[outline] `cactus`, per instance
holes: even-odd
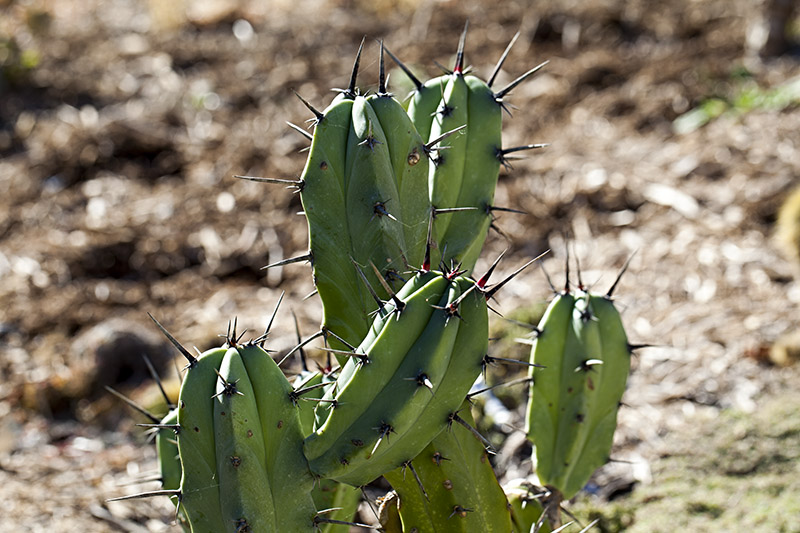
[[[503,98],[516,85],[542,68],[542,64],[523,75],[508,87],[498,92],[492,91],[491,86],[513,42],[502,56],[488,82],[468,73],[464,65],[464,47],[467,29],[466,25],[459,44],[455,65],[452,72],[421,83],[398,59],[393,58],[409,76],[416,87],[409,100],[408,113],[423,139],[436,140],[449,131],[459,130],[458,134],[441,141],[437,156],[429,170],[428,183],[430,201],[434,209],[440,211],[433,227],[433,236],[439,247],[432,263],[458,264],[467,272],[471,272],[479,255],[493,219],[493,201],[501,164],[507,164],[506,154],[520,150],[536,148],[543,145],[530,145],[507,149],[503,148],[501,139]]]
[[[340,367],[310,372],[299,342],[303,370],[291,384],[263,347],[267,333],[245,344],[230,328],[224,346],[193,356],[161,328],[189,362],[176,408],[154,421],[162,490],[139,494],[172,496],[184,529],[195,532],[346,531],[361,499],[358,488],[385,474],[396,490],[384,500],[381,513],[386,531],[544,531],[560,526],[558,512],[561,501],[574,495],[608,456],[629,368],[630,346],[611,298],[615,285],[604,297],[579,289],[558,294],[543,317],[532,349],[527,431],[535,446],[536,471],[547,495],[542,506],[535,503],[528,485],[508,488],[510,503],[497,481],[484,449],[488,443],[473,428],[467,393],[485,365],[505,359],[488,355],[488,299],[535,258],[497,285],[486,286],[496,262],[480,280],[469,278],[497,208],[493,203],[500,165],[507,165],[510,153],[542,146],[501,147],[502,113],[507,92],[544,66],[535,67],[498,92],[490,88],[512,45],[508,47],[487,82],[469,74],[464,65],[465,27],[453,71],[422,84],[408,72],[416,86],[407,110],[386,90],[382,43],[378,92],[361,95],[356,85],[363,40],[348,85],[322,113],[303,100],[316,117],[309,155],[300,180],[288,182],[299,191],[309,230],[309,254],[277,264],[309,260],[323,308],[322,329],[310,339],[324,336]]]
[[[330,401],[319,405],[317,429],[305,440],[304,449],[312,471],[321,476],[358,486],[365,484],[417,455],[446,424],[449,418],[457,409],[480,371],[487,344],[488,332],[486,299],[472,280],[458,276],[457,272],[428,272],[417,273],[407,284],[417,290],[404,288],[377,318],[372,330],[377,332],[354,350],[336,381],[323,398]]]
[[[596,469],[608,461],[616,424],[617,411],[624,392],[629,371],[631,350],[620,317],[610,298],[617,282],[605,296],[592,294],[579,287],[574,293],[566,289],[552,300],[539,325],[537,337],[532,346],[530,362],[540,366],[530,368],[531,385],[527,414],[527,433],[535,448],[536,472],[542,484],[557,491],[565,499],[571,498],[582,488]]]
[[[355,86],[361,47],[354,66],[349,88],[340,94],[324,112],[315,111],[316,123],[308,159],[298,186],[309,229],[309,252],[315,284],[323,305],[323,327],[350,344],[357,345],[365,335],[371,321],[368,316],[377,306],[362,284],[352,262],[365,268],[371,263],[378,265],[380,274],[389,284],[398,287],[407,264],[420,264],[425,246],[427,222],[430,210],[426,194],[428,167],[427,149],[400,103],[386,91],[382,67],[378,94],[362,97]],[[382,287],[372,273],[368,273],[372,286]],[[387,294],[379,287],[378,294],[386,299]]]
[[[313,480],[302,452],[302,435],[299,416],[291,395],[293,389],[275,363],[256,341],[241,345],[234,332],[228,336],[227,344],[194,357],[181,347],[190,364],[179,395],[177,444],[181,462],[182,476],[179,491],[179,502],[193,532],[290,531],[314,531],[316,509],[310,496]]]
[[[420,533],[472,531],[508,533],[511,529],[511,517],[506,497],[496,478],[482,443],[470,430],[459,424],[453,424],[449,429],[442,432],[416,457],[399,468],[384,475],[398,495],[401,503],[399,511],[404,531],[416,531]],[[474,425],[468,402],[464,402],[459,412],[465,424]]]

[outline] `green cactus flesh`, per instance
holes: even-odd
[[[399,496],[399,511],[404,531],[417,531],[421,533],[450,532],[509,532],[512,528],[507,498],[497,480],[482,444],[467,428],[454,423],[449,429],[442,432],[417,456],[406,465],[384,475]],[[469,402],[465,402],[458,414],[470,425],[474,425],[470,412]]]
[[[370,268],[373,263],[388,283],[398,289],[408,264],[420,265],[425,250],[427,223],[430,211],[426,186],[429,162],[423,151],[423,142],[399,102],[389,95],[381,94],[369,96],[339,97],[324,111],[315,128],[309,157],[302,175],[301,198],[309,227],[309,245],[315,284],[323,304],[323,326],[353,345],[359,344],[371,324],[370,314],[378,307],[361,280],[353,262],[364,270],[371,285],[383,299],[388,296]]]
[[[314,482],[302,453],[302,434],[298,412],[290,397],[291,387],[281,371],[264,350],[256,345],[249,344],[206,351],[190,365],[181,388],[178,412],[178,446],[183,474],[180,486],[180,506],[195,533],[258,531],[313,531],[316,511],[310,494]]]
[[[546,311],[538,327],[539,333],[532,348],[530,361],[542,367],[531,367],[532,382],[527,413],[527,432],[535,447],[534,457],[537,474],[542,484],[558,490],[565,500],[571,498],[582,488],[596,469],[607,462],[612,444],[619,404],[625,389],[630,363],[630,350],[619,314],[608,297],[595,295],[580,290],[573,294],[564,293],[557,295]]]
[[[497,151],[501,149],[502,110],[491,89],[480,78],[457,71],[428,81],[416,91],[410,102],[408,112],[417,129],[431,141],[456,128],[464,128],[440,142],[437,159],[430,167],[428,188],[431,203],[436,209],[471,208],[470,210],[438,214],[433,227],[433,237],[439,248],[432,258],[434,265],[440,261],[460,263],[468,272],[474,267],[491,223],[491,211],[500,165]]]
[[[304,449],[314,474],[357,486],[365,484],[417,455],[445,426],[449,417],[460,405],[480,371],[487,344],[488,322],[485,297],[469,279],[449,274],[428,272],[416,274],[397,295],[402,306],[387,305],[383,314],[377,317],[369,335],[343,367],[335,383],[327,390],[323,399],[330,400],[317,406],[317,428],[305,441]]]

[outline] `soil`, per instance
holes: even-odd
[[[252,332],[262,331],[283,290],[287,294],[270,336],[270,349],[285,353],[296,341],[291,309],[306,335],[318,329],[321,314],[307,267],[296,265],[263,271],[264,265],[305,252],[308,236],[297,196],[279,186],[236,180],[234,174],[296,179],[303,168],[307,141],[284,123],[302,124],[309,114],[293,90],[320,109],[332,99],[331,88],[346,86],[358,42],[367,35],[360,85],[366,91],[377,86],[377,38],[423,77],[439,74],[435,62],[450,65],[464,22],[470,20],[465,56],[475,72],[486,78],[515,32],[521,33],[495,84],[499,88],[546,59],[544,71],[511,92],[504,144],[550,143],[501,174],[496,204],[525,212],[499,216],[476,272],[507,248],[504,272],[549,249],[542,264],[557,284],[563,283],[566,252],[579,261],[583,282],[607,291],[626,259],[636,254],[615,293],[632,343],[655,345],[637,351],[619,422],[613,463],[600,471],[575,508],[581,520],[603,515],[602,531],[661,531],[646,518],[687,515],[686,528],[699,531],[799,531],[797,469],[797,395],[796,333],[800,327],[800,266],[774,237],[777,209],[800,180],[800,124],[797,56],[761,59],[745,50],[746,34],[760,8],[747,0],[496,2],[432,0],[293,0],[200,0],[170,8],[156,1],[0,0],[0,498],[4,503],[0,531],[178,531],[169,501],[106,502],[109,498],[155,488],[137,481],[155,469],[154,451],[135,422],[142,421],[103,387],[113,386],[155,410],[161,401],[140,355],[147,352],[173,392],[181,363],[147,316],[149,312],[185,345],[205,349],[217,344],[230,319]],[[505,392],[489,433],[506,443],[497,459],[500,480],[528,475],[527,449],[511,428],[520,426],[524,397]],[[542,272],[531,268],[498,294],[497,310],[509,317],[533,321],[552,292]],[[493,346],[494,356],[525,357],[525,348],[507,341],[521,333],[496,316],[492,328],[507,339]],[[389,88],[403,97],[411,84],[393,67]],[[769,355],[776,342],[790,345],[783,358]],[[505,371],[496,368],[487,378],[494,383]]]

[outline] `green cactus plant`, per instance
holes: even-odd
[[[309,372],[303,352],[304,340],[280,361],[299,349],[303,368],[292,385],[263,347],[267,333],[245,344],[229,327],[225,345],[194,357],[162,329],[189,362],[176,408],[161,419],[153,417],[163,489],[143,494],[172,496],[185,530],[193,532],[344,532],[352,523],[364,485],[384,474],[395,490],[383,505],[383,528],[394,533],[432,531],[543,531],[559,526],[558,509],[562,500],[575,494],[609,455],[619,401],[627,380],[630,347],[610,294],[599,297],[581,288],[558,294],[540,323],[530,358],[531,395],[527,413],[527,431],[535,446],[536,472],[549,497],[538,507],[526,485],[502,491],[470,414],[468,392],[483,368],[501,358],[488,356],[488,300],[534,259],[496,285],[487,286],[496,262],[478,281],[470,276],[497,208],[493,203],[499,170],[513,152],[542,146],[501,147],[502,114],[508,92],[543,66],[535,67],[498,92],[490,88],[512,45],[507,48],[487,83],[470,74],[464,64],[465,26],[453,71],[423,84],[410,75],[416,86],[407,110],[386,90],[382,43],[378,93],[362,96],[356,86],[362,40],[348,87],[321,113],[304,101],[315,116],[309,155],[300,180],[288,182],[299,190],[309,230],[309,254],[279,264],[309,260],[323,309],[321,335],[340,367]]]
[[[556,494],[554,507],[558,507],[559,500],[572,498],[586,483],[595,470],[609,460],[617,414],[629,372],[631,349],[620,316],[611,299],[616,282],[606,295],[588,293],[581,285],[573,293],[568,286],[553,299],[539,324],[530,357],[531,363],[538,365],[530,368],[531,386],[526,418],[528,436],[535,446],[534,459],[540,482]]]

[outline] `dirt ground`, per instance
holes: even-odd
[[[778,207],[800,180],[799,64],[796,55],[760,60],[745,51],[747,27],[760,15],[755,2],[744,0],[521,1],[197,0],[185,4],[153,1],[0,0],[0,420],[0,531],[176,531],[168,501],[105,502],[109,498],[155,487],[137,480],[155,469],[154,455],[132,413],[102,387],[110,384],[152,407],[159,401],[139,355],[146,350],[175,389],[175,356],[146,316],[151,312],[186,346],[212,347],[232,317],[251,332],[263,329],[282,291],[287,293],[271,337],[271,349],[285,352],[296,340],[290,308],[307,334],[317,330],[320,314],[307,267],[290,266],[265,272],[261,266],[304,252],[308,236],[297,196],[279,187],[237,180],[235,174],[296,179],[303,167],[306,141],[284,122],[303,123],[309,114],[291,90],[321,109],[332,99],[331,87],[345,87],[359,40],[367,35],[360,87],[377,86],[377,38],[424,77],[439,74],[434,61],[450,65],[465,20],[471,21],[465,53],[475,72],[486,78],[515,31],[521,34],[498,79],[498,88],[545,59],[550,61],[541,74],[513,90],[504,144],[550,143],[501,174],[496,204],[526,212],[500,216],[476,270],[480,272],[506,248],[506,272],[550,248],[543,265],[554,279],[563,280],[567,241],[579,259],[584,280],[605,292],[628,256],[637,252],[616,294],[632,342],[657,345],[638,352],[620,416],[614,463],[601,471],[581,504],[603,519],[602,530],[660,531],[667,526],[646,525],[648,504],[658,499],[676,502],[664,516],[686,516],[689,531],[735,531],[738,523],[753,531],[800,531],[800,510],[785,503],[800,500],[798,454],[786,452],[776,464],[774,438],[800,434],[800,423],[775,434],[763,417],[777,412],[775,425],[797,417],[799,366],[776,360],[775,342],[800,330],[800,269],[773,238]],[[648,499],[638,496],[668,486],[682,470],[733,471],[739,491],[764,491],[747,470],[691,455],[712,445],[718,456],[769,463],[771,500],[723,499],[710,510],[691,486]],[[524,446],[515,434],[524,400],[505,396],[492,435],[509,437],[496,462],[503,481],[530,473]],[[541,270],[531,269],[504,289],[497,309],[512,317],[532,317],[551,292]],[[723,437],[735,425],[760,452],[729,452],[741,439]],[[396,68],[388,85],[400,97],[411,85]],[[525,348],[501,341],[495,355],[525,356]],[[509,336],[517,335],[498,317],[492,327]],[[618,512],[627,500],[635,511]],[[692,522],[693,513],[711,521]]]

